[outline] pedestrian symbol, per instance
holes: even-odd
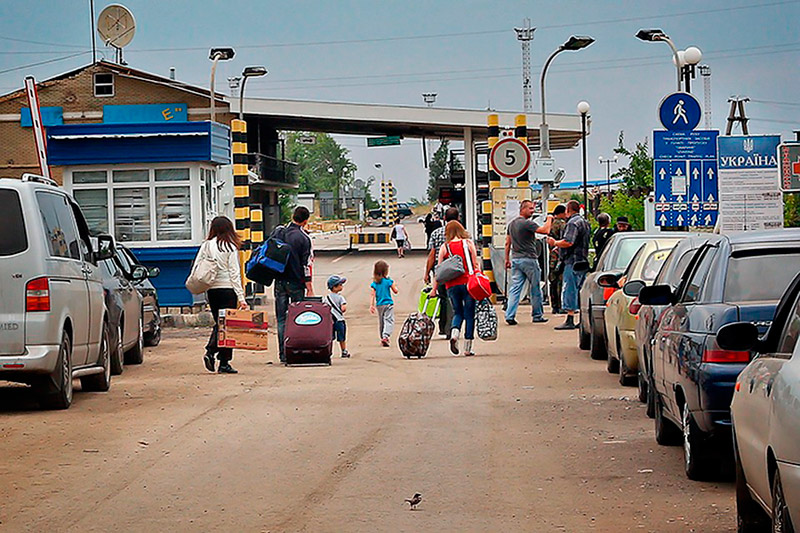
[[[673,93],[665,98],[662,102],[659,108],[659,117],[661,122],[665,129],[672,131],[690,131],[695,129],[700,121],[702,113],[699,103],[691,94],[685,93]]]

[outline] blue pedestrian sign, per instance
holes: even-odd
[[[696,99],[691,94],[682,92],[678,92],[669,95],[662,101],[659,107],[659,117],[662,124],[667,131],[690,131],[695,129],[700,121],[702,113],[700,105]]]
[[[693,226],[712,226],[716,224],[718,214],[717,139],[719,132],[715,130],[698,130],[694,131],[653,131],[655,208],[656,224],[660,226],[678,227]]]

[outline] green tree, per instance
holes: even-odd
[[[640,198],[647,196],[653,189],[654,184],[653,179],[653,159],[648,152],[648,146],[646,138],[643,142],[638,142],[633,150],[626,148],[624,144],[624,133],[622,130],[619,135],[618,146],[613,151],[620,156],[628,158],[628,165],[620,168],[611,176],[615,178],[621,178],[623,182],[623,188],[627,194]]]
[[[298,164],[293,171],[297,177],[299,187],[298,192],[305,193],[317,193],[321,191],[334,191],[334,197],[338,198],[338,191],[350,186],[354,180],[357,167],[351,160],[349,156],[349,150],[340,145],[333,137],[326,133],[288,132],[286,146],[286,158]],[[315,144],[302,144],[297,141],[301,137],[315,137]]]
[[[787,227],[800,227],[800,195],[797,193],[788,193],[784,195],[784,225]]]
[[[449,165],[449,140],[442,139],[439,146],[429,164],[429,177],[427,191],[427,197],[429,202],[435,202],[437,199],[437,183],[441,180],[449,179],[451,170],[458,170],[458,167],[451,169]]]
[[[620,190],[615,192],[610,198],[606,196],[602,197],[600,203],[600,212],[605,212],[609,214],[613,223],[618,216],[627,216],[634,230],[644,230],[644,205],[642,199]]]

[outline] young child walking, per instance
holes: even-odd
[[[331,308],[334,321],[333,328],[334,340],[338,341],[340,345],[342,358],[349,358],[350,354],[346,347],[346,323],[344,315],[346,312],[347,302],[344,296],[341,294],[346,278],[338,275],[333,275],[328,278],[327,285],[329,291],[324,300]]]
[[[379,331],[382,346],[387,347],[391,346],[389,340],[394,328],[394,313],[392,293],[398,294],[398,290],[394,281],[388,277],[389,273],[389,266],[385,261],[379,260],[374,264],[373,281],[370,286],[372,290],[372,294],[370,308],[370,312],[378,315],[379,321]]]

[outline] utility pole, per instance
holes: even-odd
[[[532,102],[531,69],[530,43],[533,39],[535,28],[531,28],[531,19],[525,18],[523,22],[524,26],[521,28],[515,28],[517,39],[521,42],[522,54],[522,70],[523,92],[523,109],[526,114],[533,111]]]
[[[741,126],[743,135],[749,135],[748,120],[745,113],[744,103],[749,101],[749,97],[733,96],[727,100],[731,105],[728,118],[727,117],[726,136],[731,135],[734,124],[738,122]]]
[[[711,70],[709,65],[700,65],[698,68],[703,79],[704,99],[704,121],[706,130],[710,130],[712,127],[712,110],[711,87]]]

